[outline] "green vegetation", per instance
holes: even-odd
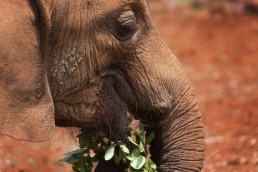
[[[111,142],[108,138],[100,138],[96,137],[86,136],[82,133],[78,135],[79,141],[79,145],[80,149],[65,154],[67,157],[59,161],[61,162],[65,162],[72,165],[72,169],[76,172],[91,172],[93,167],[93,163],[97,163],[103,158],[107,161],[114,161],[114,163],[118,165],[122,164],[128,167],[126,171],[135,172],[157,172],[157,167],[155,163],[148,157],[148,146],[154,137],[154,132],[150,133],[147,137],[143,127],[139,127],[141,129],[132,131],[132,136],[128,135],[128,141],[134,145],[134,150],[130,151],[126,144],[120,141],[115,142]]]

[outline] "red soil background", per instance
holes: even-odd
[[[150,11],[164,40],[172,50],[182,63],[196,91],[197,96],[202,113],[205,133],[206,151],[206,157],[203,172],[254,172],[258,171],[258,16],[244,14],[238,15],[212,14],[207,11],[194,10],[184,7],[177,7],[169,5],[159,1],[150,1]],[[38,143],[32,143],[17,141],[5,136],[0,136],[0,172],[68,172],[72,171],[70,166],[58,163],[57,160],[63,157],[63,153],[70,151],[76,148],[70,139],[64,134],[58,131],[54,138],[48,142]]]

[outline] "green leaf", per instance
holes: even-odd
[[[146,151],[145,150],[145,149],[141,141],[139,145],[139,150],[141,153]]]
[[[148,157],[147,158],[144,166],[144,170],[146,170],[148,172],[157,172],[156,168],[157,170],[157,168],[156,164]]]
[[[139,145],[135,142],[133,140],[129,135],[128,137],[129,141],[133,144],[137,146]]]
[[[79,153],[78,154],[74,154],[75,157],[79,159],[83,158],[83,154]]]
[[[132,153],[126,156],[126,158],[130,161],[132,161],[137,157],[135,156],[139,154],[136,154],[136,155]]]
[[[93,138],[92,142],[91,143],[88,147],[89,149],[93,149],[97,147],[98,147],[99,141],[98,143],[96,138]]]
[[[57,161],[59,162],[62,163],[64,163],[72,156],[69,156],[63,159]]]
[[[101,147],[98,146],[92,149],[95,154],[104,154],[104,149]]]
[[[91,158],[92,160],[92,162],[98,162],[99,160],[98,156],[96,155]]]
[[[149,163],[151,168],[156,170],[157,169],[157,165],[150,159],[149,158]]]
[[[149,170],[150,172],[150,167],[149,160],[150,160],[147,156],[146,161],[144,165],[144,169],[148,171]]]
[[[121,160],[122,159],[124,154],[123,153],[121,149],[119,149],[118,158]]]
[[[83,149],[79,149],[71,152],[69,152],[65,154],[63,154],[67,156],[71,155],[85,153],[87,151]]]
[[[132,161],[131,160],[130,166],[137,170],[141,169],[144,165],[146,161],[146,158],[143,156],[140,155],[137,157]]]
[[[136,156],[140,153],[140,149],[138,148],[137,148],[134,150],[132,150],[134,151],[130,154]]]
[[[114,155],[115,149],[115,145],[111,145],[107,150],[105,153],[105,157],[104,157],[106,161],[110,160],[110,158],[111,160]]]
[[[80,172],[88,172],[88,171],[85,164],[81,164],[80,167]]]
[[[140,135],[139,130],[134,130],[133,133],[135,135]]]
[[[92,168],[93,164],[92,159],[90,156],[87,158],[87,161],[88,167]]]
[[[65,162],[69,164],[74,164],[80,160],[80,159],[72,155],[69,155],[69,156],[65,158],[58,161],[59,162],[64,163]]]
[[[78,172],[79,171],[80,163],[75,163],[72,167],[72,169],[76,172]]]
[[[85,172],[91,172],[92,171],[92,167],[90,167],[86,165],[83,167],[85,168]],[[80,170],[80,172],[81,172],[81,171]]]
[[[116,165],[119,165],[121,160],[115,153],[114,157],[114,161]]]
[[[70,156],[65,162],[67,162],[69,164],[74,164],[79,161],[81,160],[79,159],[74,156]]]
[[[122,151],[127,154],[130,154],[130,152],[128,148],[124,145],[119,145]]]
[[[130,168],[129,166],[130,172],[143,172],[143,170],[137,170],[130,166]]]
[[[129,161],[133,161],[135,158],[135,156],[128,156],[126,157]]]
[[[155,135],[154,131],[153,133],[152,131],[147,137],[146,141],[146,145],[150,144],[153,139],[154,139]]]
[[[144,143],[144,135],[141,130],[134,130],[134,132],[133,132],[136,138],[137,145],[138,144],[140,144],[140,142]]]

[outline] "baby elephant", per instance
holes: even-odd
[[[141,123],[145,125],[148,132],[154,131],[156,136],[150,147],[152,159],[158,166],[158,172],[186,171],[201,171],[204,157],[204,140],[201,116],[195,97],[194,92],[187,79],[181,65],[162,40],[150,16],[147,5],[145,0],[1,0],[0,9],[0,133],[20,140],[37,141],[42,141],[50,139],[54,131],[55,126],[68,127],[78,127],[97,135],[111,135],[113,139],[121,138],[127,131],[128,124],[127,117],[129,113],[140,119]],[[111,164],[101,164],[101,168],[107,171],[113,172]],[[119,167],[116,171],[124,171]]]

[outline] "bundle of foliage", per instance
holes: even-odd
[[[155,136],[153,132],[146,136],[146,132],[145,132],[143,127],[139,127],[141,129],[132,131],[132,136],[128,134],[128,141],[134,145],[134,150],[130,151],[126,144],[120,141],[113,142],[106,138],[101,138],[89,136],[85,136],[82,132],[79,136],[78,134],[79,141],[79,145],[80,149],[65,154],[67,157],[59,161],[61,162],[65,162],[72,165],[72,169],[76,172],[91,172],[93,167],[93,163],[97,163],[104,158],[107,161],[114,161],[118,165],[122,164],[127,167],[127,171],[130,170],[130,172],[157,172],[157,167],[155,163],[148,157],[148,146]]]

